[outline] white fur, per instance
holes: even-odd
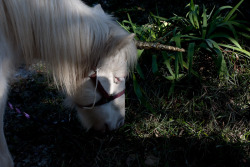
[[[118,128],[123,124],[125,113],[125,95],[122,96],[106,104],[88,110],[77,107],[76,104],[85,105],[92,104],[95,96],[98,101],[101,97],[100,93],[94,91],[95,87],[88,77],[91,71],[96,69],[100,69],[98,78],[108,93],[113,94],[117,93],[125,88],[125,79],[114,80],[117,78],[122,78],[126,76],[128,71],[128,67],[134,67],[136,60],[136,48],[133,39],[133,35],[130,35],[125,31],[114,21],[112,17],[104,13],[104,12],[99,4],[93,8],[87,6],[79,0],[0,0],[0,167],[13,167],[13,162],[9,153],[3,131],[3,120],[6,101],[7,97],[8,81],[12,74],[14,69],[21,63],[26,62],[28,65],[36,60],[42,60],[48,68],[52,75],[56,84],[67,94],[67,101],[70,106],[76,107],[80,119],[84,127],[100,130],[104,130],[106,125],[111,130]]]

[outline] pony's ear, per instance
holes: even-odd
[[[94,9],[94,11],[101,13],[105,14],[103,13],[105,13],[100,4],[96,4],[98,5],[95,5],[93,9]]]
[[[134,40],[135,35],[136,34],[132,33],[131,34],[127,36],[127,40],[131,41]]]
[[[133,42],[135,35],[136,34],[128,34],[130,35],[125,34],[127,35],[111,36],[107,42],[106,49],[107,49],[107,53],[111,55],[115,52],[121,49],[125,46],[132,42]]]

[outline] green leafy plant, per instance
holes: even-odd
[[[229,75],[227,64],[225,57],[224,51],[229,51],[240,55],[244,55],[248,58],[250,57],[250,53],[241,46],[239,42],[239,37],[250,38],[249,31],[250,33],[250,28],[246,26],[248,23],[241,20],[237,20],[238,8],[245,0],[241,0],[235,7],[227,6],[222,6],[216,10],[215,7],[210,11],[203,5],[202,7],[194,3],[194,1],[190,0],[190,2],[187,6],[189,9],[185,17],[175,15],[175,16],[168,19],[155,15],[151,13],[149,23],[142,26],[139,26],[132,22],[132,20],[128,14],[128,21],[124,21],[120,24],[127,30],[136,34],[136,40],[159,43],[186,48],[186,53],[161,51],[156,52],[152,51],[152,73],[159,76],[159,70],[163,68],[166,69],[163,75],[166,79],[172,82],[168,96],[173,95],[176,82],[187,76],[190,78],[193,76],[200,78],[199,73],[193,69],[194,60],[194,56],[200,56],[207,55],[212,56],[218,76],[222,79],[227,79]],[[140,77],[143,79],[145,78],[143,71],[139,63],[136,68],[136,69]],[[144,50],[138,50],[138,56],[141,60]],[[136,90],[138,98],[145,96],[139,96]],[[137,83],[137,89],[140,87]],[[136,78],[134,75],[134,81]],[[145,101],[143,98],[141,101]]]
[[[173,30],[176,32],[174,37],[170,40],[175,42],[178,47],[180,44],[193,42],[196,46],[195,51],[202,51],[203,53],[207,53],[212,56],[217,67],[218,73],[221,78],[228,76],[228,72],[227,67],[224,56],[222,52],[224,48],[232,50],[235,52],[239,52],[244,54],[249,57],[250,53],[242,48],[238,41],[239,39],[239,35],[249,38],[248,32],[250,31],[250,28],[246,26],[247,22],[238,20],[236,18],[237,15],[236,12],[238,8],[243,2],[245,0],[241,0],[235,7],[227,6],[223,6],[216,10],[216,12],[214,7],[208,14],[208,11],[203,4],[202,10],[199,5],[194,4],[193,0],[188,4],[189,9],[190,9],[186,16],[186,17],[175,16],[169,19],[165,19],[154,16],[154,17],[168,21],[173,23],[182,23],[182,26],[178,26],[177,30]],[[188,60],[192,60],[191,57],[194,53],[190,45],[188,52]],[[226,12],[227,9],[232,9],[228,12]]]

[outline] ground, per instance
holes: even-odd
[[[149,68],[146,80],[138,80],[147,94],[154,111],[148,111],[138,100],[134,93],[131,78],[127,81],[126,100],[126,121],[124,126],[116,131],[104,134],[98,134],[92,131],[86,132],[81,126],[76,116],[76,111],[65,108],[63,104],[64,95],[58,91],[53,83],[47,77],[42,66],[35,68],[35,72],[27,72],[22,69],[17,78],[11,85],[5,117],[5,132],[9,147],[17,167],[59,167],[118,166],[171,166],[175,167],[190,166],[240,166],[244,167],[250,166],[250,148],[249,137],[250,133],[249,94],[249,65],[241,66],[242,70],[233,84],[220,84],[217,78],[210,78],[201,82],[194,80],[190,82],[182,82],[177,84],[174,96],[167,97],[167,93],[171,84],[158,76],[154,76]],[[131,1],[95,1],[103,4],[104,9],[111,11],[120,19],[127,19],[126,12],[134,13],[132,19],[148,10],[155,3],[162,4],[161,9],[166,5],[167,1]],[[145,14],[137,21],[142,23],[147,21],[147,14]],[[180,10],[175,3],[180,1],[171,1],[172,8],[176,7],[175,11]],[[30,119],[17,112],[18,110],[30,114]],[[200,63],[204,65],[204,61],[200,59]]]
[[[246,166],[250,163],[249,154],[249,115],[247,102],[244,96],[249,96],[246,94],[246,88],[239,87],[233,88],[201,87],[200,90],[192,90],[188,91],[183,85],[179,87],[179,97],[154,102],[154,107],[159,110],[154,113],[148,112],[139,102],[134,95],[132,86],[128,85],[126,102],[127,106],[126,122],[124,126],[116,131],[101,135],[94,132],[86,132],[81,126],[76,117],[75,111],[69,110],[62,105],[63,101],[63,95],[57,91],[56,87],[51,82],[46,79],[46,75],[42,72],[34,73],[31,72],[23,78],[12,84],[5,119],[5,131],[10,150],[12,154],[17,167],[27,166],[28,167],[49,167],[54,166],[59,167],[68,166],[72,167],[85,166],[177,166]],[[164,95],[164,90],[157,90],[161,87],[155,88],[149,88],[155,83],[151,83],[145,85],[145,89],[150,89],[154,90],[153,94]],[[29,114],[29,119],[22,114],[16,113],[16,109]],[[203,95],[199,95],[202,91]]]

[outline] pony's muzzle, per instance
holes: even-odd
[[[93,127],[92,130],[102,133],[104,133],[112,131],[117,129],[123,126],[125,121],[125,120],[123,117],[119,119],[115,125],[115,126],[108,122],[109,123],[104,123],[104,124],[100,126],[100,125],[97,127]]]

